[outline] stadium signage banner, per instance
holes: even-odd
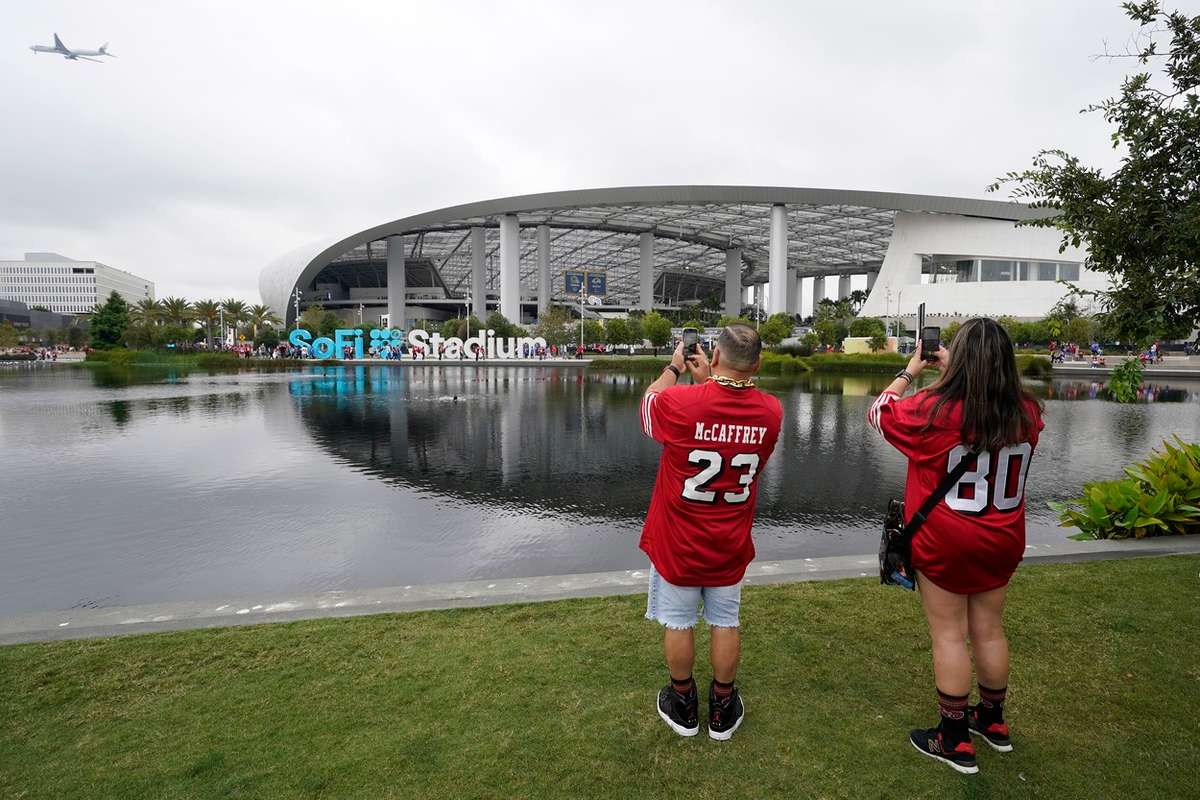
[[[372,329],[366,340],[371,346],[397,348],[406,342],[409,353],[419,351],[424,355],[436,355],[440,349],[445,358],[473,358],[477,355],[490,359],[519,359],[528,347],[530,354],[538,347],[547,347],[547,341],[541,337],[496,337],[494,330],[488,329],[466,339],[455,337],[444,337],[439,333],[415,329],[408,332],[407,337],[398,329]],[[309,349],[313,357],[320,359],[363,359],[367,355],[363,329],[336,329],[332,337],[314,337],[307,329],[295,329],[289,335],[289,345]]]

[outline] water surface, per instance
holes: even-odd
[[[183,600],[203,600],[471,579],[601,571],[645,566],[636,545],[660,450],[638,430],[638,398],[650,377],[556,368],[317,367],[281,372],[224,373],[110,370],[42,365],[0,369],[0,613]],[[756,539],[760,559],[792,558],[873,551],[880,509],[903,489],[904,460],[865,426],[865,411],[888,377],[808,377],[762,383],[782,400],[786,416],[778,450],[762,473]],[[1047,425],[1027,483],[1031,543],[1062,538],[1044,503],[1074,494],[1085,480],[1114,477],[1172,433],[1200,441],[1200,384],[1158,387],[1147,402],[1123,407],[1095,399],[1096,385],[1055,381],[1038,387],[1047,404]]]

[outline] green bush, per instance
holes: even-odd
[[[805,359],[786,353],[775,351],[762,351],[762,364],[759,375],[790,375],[812,371]]]
[[[1036,378],[1046,378],[1050,376],[1052,372],[1052,367],[1050,359],[1044,356],[1027,354],[1016,354],[1016,360],[1019,373],[1027,377]]]
[[[1174,444],[1164,440],[1164,448],[1142,462],[1126,468],[1124,479],[1084,484],[1083,497],[1048,504],[1058,514],[1062,527],[1078,527],[1082,534],[1095,539],[1141,538],[1154,535],[1200,533],[1200,444],[1183,442],[1177,435]]]
[[[886,353],[869,354],[825,353],[816,353],[806,360],[813,371],[818,372],[849,373],[896,373],[907,364],[909,357],[902,354]]]
[[[1116,402],[1123,403],[1135,402],[1143,381],[1143,368],[1138,358],[1128,358],[1114,369],[1107,384],[1108,397]]]

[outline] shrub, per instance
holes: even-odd
[[[1048,357],[1038,355],[1022,354],[1017,354],[1016,359],[1018,370],[1023,376],[1034,378],[1045,378],[1050,376],[1052,372],[1052,364]]]
[[[805,359],[786,353],[775,351],[763,351],[762,356],[762,365],[758,374],[767,375],[789,375],[812,371]]]
[[[1108,396],[1113,400],[1120,403],[1136,402],[1143,380],[1143,368],[1138,358],[1128,358],[1114,369],[1107,384]]]
[[[1164,440],[1162,451],[1157,451],[1148,459],[1125,469],[1126,477],[1118,480],[1084,484],[1083,497],[1048,504],[1058,514],[1062,527],[1078,527],[1082,534],[1095,539],[1142,538],[1146,536],[1200,532],[1200,444],[1183,442],[1177,435],[1174,444]]]

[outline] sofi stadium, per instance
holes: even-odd
[[[908,316],[923,302],[932,316],[1001,315],[1042,317],[1067,291],[1061,279],[1089,288],[1103,288],[1104,278],[1083,268],[1085,253],[1075,247],[1060,251],[1060,235],[1051,229],[1015,225],[1048,212],[1006,201],[832,189],[717,186],[664,186],[592,189],[535,194],[464,204],[403,218],[291,252],[268,265],[259,276],[262,300],[291,322],[307,305],[318,304],[350,320],[403,328],[412,320],[438,320],[472,313],[482,318],[496,309],[510,320],[531,323],[552,303],[581,307],[586,315],[612,316],[638,309],[676,310],[707,302],[736,317],[752,306],[767,313],[790,312],[849,295],[853,275],[864,275],[867,297],[859,313],[870,316]]]

